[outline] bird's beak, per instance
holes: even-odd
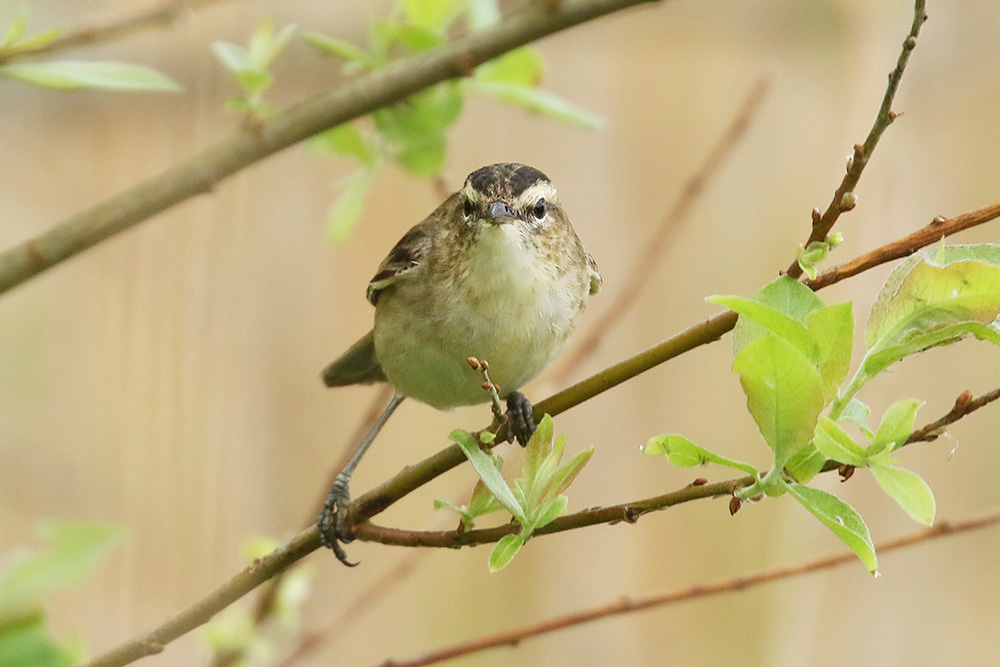
[[[513,212],[506,203],[497,201],[490,204],[488,208],[488,221],[497,225],[506,223],[510,221],[515,217]]]

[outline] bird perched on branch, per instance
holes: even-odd
[[[332,548],[340,561],[351,566],[341,545],[353,539],[345,522],[350,476],[375,436],[404,397],[410,397],[442,410],[489,401],[479,374],[468,365],[469,356],[488,360],[492,380],[507,403],[509,432],[524,446],[535,428],[530,401],[517,390],[540,373],[561,350],[590,297],[598,292],[603,282],[595,262],[577,236],[549,178],[539,170],[523,164],[494,164],[471,172],[461,189],[405,234],[384,259],[367,287],[367,298],[375,307],[374,328],[325,369],[322,377],[327,386],[388,382],[397,392],[334,484],[317,524],[325,546]]]

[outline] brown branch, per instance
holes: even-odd
[[[558,368],[551,374],[551,381],[555,384],[562,384],[573,370],[578,368],[585,359],[597,349],[602,339],[612,327],[634,304],[638,296],[649,283],[651,275],[662,259],[666,242],[671,235],[687,217],[706,185],[745,134],[751,119],[758,109],[770,86],[770,80],[763,76],[753,87],[727,128],[717,141],[702,164],[690,175],[677,199],[663,218],[654,234],[644,245],[644,250],[634,262],[632,272],[618,290],[618,296],[596,322],[589,327],[588,333],[560,363]]]
[[[852,551],[756,573],[636,598],[624,598],[601,606],[556,617],[496,634],[438,649],[409,660],[386,660],[382,667],[420,667],[502,646],[515,646],[526,639],[574,626],[610,617],[726,593],[738,592],[752,587],[831,568],[855,560],[856,556]],[[994,512],[983,516],[951,522],[939,522],[936,526],[880,543],[876,547],[878,552],[884,553],[904,548],[927,541],[982,529],[1000,524],[1000,512]]]
[[[102,241],[196,195],[205,193],[229,176],[273,154],[322,131],[394,103],[418,91],[442,81],[467,75],[476,66],[522,45],[567,28],[635,5],[663,0],[567,0],[554,7],[534,2],[493,26],[448,43],[434,50],[404,58],[319,94],[252,128],[245,128],[166,170],[65,220],[49,230],[0,254],[0,294]]]
[[[0,64],[16,60],[47,55],[60,51],[112,40],[144,30],[172,26],[188,12],[215,4],[219,4],[229,0],[170,0],[154,8],[133,13],[105,23],[75,29],[62,35],[45,45],[30,49],[0,56]]]
[[[846,173],[841,183],[837,188],[827,209],[821,215],[818,209],[814,210],[812,230],[805,244],[805,248],[812,242],[825,240],[842,213],[852,210],[856,204],[855,188],[882,135],[897,116],[891,109],[894,98],[910,55],[916,45],[920,29],[927,18],[925,11],[925,0],[916,0],[913,19],[909,33],[903,42],[902,48],[895,67],[889,75],[888,84],[881,104],[872,127],[863,144],[855,145]],[[797,261],[789,266],[785,273],[795,278],[799,278],[803,272]]]
[[[915,442],[936,440],[944,431],[946,427],[971,413],[1000,398],[1000,387],[973,400],[971,391],[966,390],[957,398],[953,407],[948,413],[939,419],[912,432],[903,445],[907,445]]]
[[[995,219],[1000,217],[1000,201],[950,218],[938,217],[922,228],[904,237],[862,255],[834,269],[825,272],[813,280],[806,280],[803,282],[815,291],[840,280],[859,274],[875,266],[908,256],[922,248],[938,242],[944,237]]]
[[[730,496],[738,489],[755,482],[751,475],[709,484],[693,483],[681,489],[657,496],[607,507],[591,508],[563,516],[535,531],[533,535],[551,534],[593,525],[622,522],[635,523],[642,515],[694,500],[711,497]],[[390,528],[369,523],[355,525],[355,534],[360,540],[400,546],[454,548],[495,542],[505,535],[519,532],[520,526],[513,524],[484,529],[457,531],[416,531]],[[996,389],[976,399],[967,391],[960,395],[954,406],[946,415],[912,432],[905,444],[920,441],[932,441],[940,435],[944,428],[1000,397],[1000,389]],[[824,465],[822,472],[837,470],[841,464],[831,460]]]

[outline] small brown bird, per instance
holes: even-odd
[[[353,540],[342,516],[349,502],[348,484],[351,474],[378,431],[402,400],[408,396],[442,410],[489,401],[481,376],[466,363],[470,356],[489,360],[491,378],[507,401],[510,430],[523,446],[534,430],[530,402],[517,390],[540,373],[563,347],[590,295],[597,294],[603,282],[595,262],[581,243],[559,201],[556,189],[547,176],[533,167],[519,164],[495,164],[473,171],[462,186],[422,222],[408,231],[389,253],[368,285],[367,298],[375,307],[374,328],[322,372],[327,386],[388,382],[397,392],[335,483],[318,522],[323,541],[349,566],[341,544]]]

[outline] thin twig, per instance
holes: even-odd
[[[535,2],[503,19],[496,25],[444,44],[435,50],[406,57],[319,94],[263,122],[253,129],[245,128],[171,168],[73,216],[45,232],[0,254],[0,294],[102,241],[196,195],[206,193],[225,178],[273,154],[322,131],[394,103],[418,91],[445,80],[464,76],[486,61],[532,41],[583,22],[634,6],[664,0],[567,0],[554,7]]]
[[[707,184],[744,135],[753,116],[759,108],[770,85],[770,78],[762,77],[756,83],[724,132],[718,139],[703,163],[690,175],[677,199],[663,218],[652,238],[645,242],[643,252],[633,264],[633,271],[618,289],[618,296],[596,322],[590,326],[588,332],[550,375],[553,384],[562,384],[571,373],[590,355],[597,349],[602,339],[613,326],[636,302],[637,297],[650,282],[650,276],[664,257],[664,246],[671,235],[687,217]]]
[[[386,660],[382,667],[420,667],[502,646],[515,646],[526,639],[574,626],[610,617],[726,593],[738,592],[752,587],[831,568],[857,559],[852,551],[752,574],[637,598],[624,598],[608,604],[552,618],[519,628],[438,649],[409,660]],[[982,529],[1000,524],[1000,512],[994,512],[983,516],[951,522],[939,522],[936,526],[880,543],[875,548],[880,553],[885,553],[935,539]]]
[[[534,532],[535,536],[567,531],[587,526],[622,522],[634,523],[645,514],[695,500],[712,497],[731,496],[734,491],[755,482],[751,475],[708,484],[691,484],[681,489],[653,497],[606,507],[591,508],[562,516]],[[368,523],[355,526],[355,533],[358,539],[399,546],[453,548],[496,542],[505,535],[515,533],[521,528],[514,523],[492,528],[457,531],[419,531],[391,528]],[[932,441],[949,425],[1000,397],[1000,388],[973,400],[970,393],[963,393],[949,412],[939,419],[913,431],[907,442]],[[821,472],[837,470],[841,464],[828,460]]]
[[[320,546],[317,528],[312,526],[300,533],[287,544],[257,561],[190,607],[180,611],[161,625],[119,646],[87,663],[86,667],[106,667],[125,664],[162,650],[164,645],[207,621],[213,615]],[[722,313],[671,338],[625,361],[615,365],[537,404],[536,409],[555,415],[588,399],[599,393],[684,352],[717,339],[734,326],[737,317],[731,313]],[[356,499],[351,509],[356,520],[363,521],[378,513],[412,491],[463,462],[465,458],[458,446],[451,446],[414,465],[405,468],[395,476]],[[604,510],[619,513],[589,523],[607,523],[616,519],[630,521],[645,512],[667,504],[659,497]],[[712,485],[692,486],[682,491],[695,497],[731,494],[733,489],[752,481],[748,476],[744,480],[733,480]],[[955,220],[962,230],[972,226],[968,217],[961,216],[933,223],[940,234],[947,237]],[[1000,216],[1000,204],[981,210],[975,224],[981,224]],[[820,275],[824,286],[836,283],[842,278],[838,267],[830,270],[831,276]],[[356,535],[369,539],[370,526],[363,524],[354,527]],[[568,518],[563,517],[535,533],[541,534]],[[674,492],[669,499],[675,504],[684,500]]]
[[[36,57],[74,48],[112,40],[144,30],[172,26],[188,12],[231,0],[170,0],[156,7],[122,16],[108,22],[75,29],[65,33],[43,46],[0,56],[0,64],[16,60]]]
[[[916,0],[913,19],[909,33],[903,42],[902,48],[895,67],[889,75],[888,84],[881,104],[872,127],[863,144],[855,145],[846,173],[841,183],[837,188],[827,209],[820,215],[818,209],[814,210],[811,233],[805,244],[807,248],[811,242],[824,241],[842,213],[854,209],[857,200],[854,190],[883,133],[897,117],[891,107],[908,60],[917,43],[917,39],[921,27],[928,17],[925,11],[925,0]],[[789,266],[785,273],[798,279],[804,272],[797,261]]]

